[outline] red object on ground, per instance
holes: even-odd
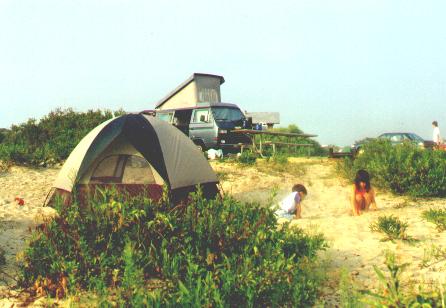
[[[18,203],[18,205],[23,206],[25,203],[24,199],[17,197],[16,196],[15,201],[19,202]]]

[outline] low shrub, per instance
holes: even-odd
[[[5,252],[0,246],[0,266],[7,264],[6,263]]]
[[[0,129],[0,143],[2,143],[9,131],[7,129],[1,128]]]
[[[442,302],[442,296],[437,292],[417,292],[417,295],[403,290],[403,286],[401,276],[408,264],[397,264],[394,253],[387,252],[385,264],[389,274],[387,275],[376,266],[373,267],[380,283],[380,292],[375,292],[368,290],[363,290],[362,293],[366,296],[361,300],[369,306],[376,307],[440,307]]]
[[[251,204],[241,203],[229,198],[213,200],[205,200],[198,194],[191,195],[191,205],[173,205],[165,199],[158,204],[142,196],[127,200],[112,190],[103,192],[103,196],[92,199],[89,204],[81,208],[75,203],[68,207],[56,204],[58,217],[41,225],[34,233],[23,256],[21,266],[21,285],[26,286],[36,285],[42,288],[44,293],[54,295],[63,294],[64,287],[69,292],[88,290],[101,295],[102,301],[125,306],[225,306],[232,307],[249,306],[309,306],[317,299],[319,280],[317,276],[316,253],[325,247],[325,242],[321,235],[308,235],[299,229],[292,229],[286,224],[279,230],[272,210]]]
[[[446,151],[426,150],[409,143],[393,145],[387,140],[372,140],[364,144],[362,154],[358,155],[354,162],[347,158],[338,168],[344,171],[340,172],[351,181],[358,169],[366,169],[371,175],[374,185],[383,188],[388,189],[397,194],[409,194],[413,196],[424,197],[441,197],[446,196],[446,161]]]
[[[382,216],[378,217],[378,220],[370,225],[371,231],[383,233],[388,237],[385,240],[393,240],[395,239],[408,240],[410,239],[406,233],[408,225],[408,223],[402,221],[397,217],[392,215],[388,216]]]
[[[18,164],[26,164],[36,166],[40,166],[52,164],[65,160],[74,148],[85,135],[92,129],[104,121],[113,117],[125,113],[122,111],[113,112],[109,111],[92,110],[85,112],[76,112],[71,109],[56,109],[38,121],[34,119],[30,119],[25,123],[18,125],[13,125],[10,130],[2,132],[2,141],[0,144],[0,160],[11,162]]]
[[[243,165],[254,165],[257,159],[257,154],[256,154],[251,151],[244,151],[238,158],[238,162]]]
[[[424,219],[430,222],[435,224],[439,232],[444,231],[446,230],[446,209],[428,209],[430,210],[423,211],[422,216]]]

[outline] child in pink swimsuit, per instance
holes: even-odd
[[[370,177],[368,172],[364,170],[359,170],[356,175],[352,189],[352,194],[351,199],[353,214],[355,216],[359,216],[362,211],[370,209],[377,209],[376,205],[375,196],[375,192],[370,183]]]

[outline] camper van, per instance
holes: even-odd
[[[192,139],[195,144],[203,151],[211,148],[224,150],[226,152],[239,151],[241,144],[250,144],[251,140],[248,135],[240,133],[234,133],[234,129],[241,128],[251,128],[251,125],[237,105],[226,103],[198,103],[196,106],[183,108],[148,111],[142,112],[153,115],[157,118],[172,124]]]

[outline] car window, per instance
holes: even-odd
[[[408,133],[410,134],[407,134],[410,139],[417,142],[423,142],[424,140],[424,139],[417,135],[413,133]]]
[[[398,142],[402,141],[402,136],[400,135],[392,135],[390,139],[392,143],[393,142]]]
[[[210,119],[209,118],[209,109],[197,109],[194,111],[193,122],[194,123],[209,123]]]
[[[171,123],[170,122],[172,121],[173,113],[174,112],[169,112],[171,113],[158,113],[156,114],[156,118],[157,118],[163,121]]]
[[[402,134],[404,135],[401,135],[401,139],[404,141],[410,141],[411,140],[406,134]]]

